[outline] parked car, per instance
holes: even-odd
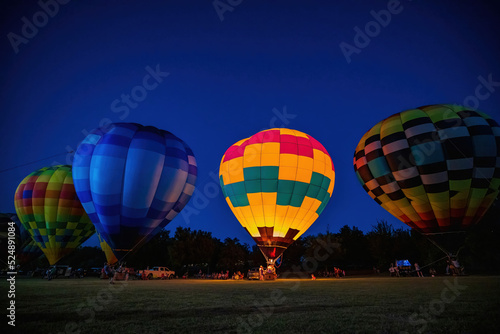
[[[175,277],[175,272],[171,270],[170,270],[166,267],[165,267],[156,266],[151,269],[146,269],[138,272],[138,273],[142,278],[151,279],[171,279]]]
[[[71,276],[72,272],[72,267],[65,265],[52,265],[54,266],[50,266],[44,273],[44,277],[45,279],[47,274],[47,270],[53,271],[52,270],[52,268],[55,268],[55,272],[51,275],[53,275],[52,278],[57,278],[64,277],[68,278]]]
[[[77,278],[85,278],[83,277],[87,276],[87,270],[83,268],[78,268],[77,270],[73,270],[71,273],[70,277]]]

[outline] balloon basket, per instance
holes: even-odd
[[[276,280],[277,277],[275,265],[275,259],[266,259],[267,261],[267,267],[264,273],[264,280]]]
[[[276,280],[277,278],[277,274],[275,273],[267,273],[267,271],[264,275],[264,280]]]

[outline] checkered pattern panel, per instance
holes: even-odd
[[[324,209],[330,198],[333,190],[335,173],[331,158],[325,148],[314,138],[299,131],[281,128],[262,131],[233,145],[227,150],[222,159],[219,172],[220,182],[226,201],[239,221],[256,241],[259,246],[268,245],[286,247],[306,231]]]
[[[30,232],[24,228],[23,224],[18,219],[17,215],[13,215],[11,218],[16,224],[19,230],[19,236],[16,242],[16,246],[17,248],[16,253],[16,257],[18,264],[22,265],[26,264],[35,259],[41,256],[43,253],[41,249],[33,239]]]
[[[94,227],[84,210],[76,194],[72,177],[71,166],[62,165],[43,168],[30,174],[19,185],[15,194],[15,205],[18,216],[24,228],[28,230],[31,236],[44,253],[51,264],[55,264],[60,259],[90,237],[95,231]]]
[[[354,170],[363,187],[374,200],[395,216],[420,232],[428,234],[461,230],[478,222],[497,196],[500,188],[500,127],[495,121],[485,114],[454,105],[432,105],[404,111],[389,117],[376,125],[363,136],[356,149],[354,157]]]
[[[73,166],[75,183],[77,193],[86,211],[102,237],[111,247],[118,259],[136,246],[145,242],[167,224],[188,201],[193,191],[196,178],[196,162],[191,150],[182,140],[169,132],[152,127],[131,123],[116,123],[107,133],[97,130],[87,136],[77,149]]]
[[[168,212],[165,218],[156,228],[152,233],[148,234],[146,238],[142,241],[141,241],[140,245],[146,243],[170,223],[181,211],[187,204],[193,194],[195,189],[195,185],[197,177],[197,167],[196,160],[192,151],[184,142],[186,152],[188,157],[188,176],[186,182],[182,191],[179,197],[175,203]]]
[[[31,240],[28,244],[24,245],[20,250],[16,252],[16,255],[17,263],[22,266],[36,259],[42,255],[43,253],[39,246],[37,244],[34,240]]]

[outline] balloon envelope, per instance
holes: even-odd
[[[13,226],[15,230],[15,244],[16,248],[15,255],[17,262],[21,266],[41,256],[43,253],[33,240],[29,232],[21,224],[16,214],[10,213],[0,213],[0,244],[6,247],[1,250],[6,252],[1,254],[7,259],[8,253],[8,247],[9,229],[11,232]],[[10,233],[11,237],[12,233]]]
[[[16,257],[18,262],[21,266],[30,262],[40,257],[43,253],[36,243],[32,238],[28,230],[25,229],[22,224],[18,219],[17,215],[13,215],[12,218],[19,230],[19,234],[18,243],[18,249],[16,252]]]
[[[111,265],[112,265],[118,262],[118,260],[114,254],[113,251],[109,245],[101,236],[99,232],[96,232],[99,240],[100,246],[102,250],[105,254],[107,263]]]
[[[87,136],[77,149],[73,165],[76,191],[84,207],[102,238],[108,243],[116,257],[120,260],[130,251],[150,238],[174,218],[187,203],[193,193],[197,174],[196,161],[192,151],[182,140],[169,132],[153,127],[130,123],[115,123],[108,132],[97,130]]]
[[[363,136],[356,149],[354,157],[354,168],[357,176],[366,192],[379,204],[396,217],[421,233],[430,234],[463,231],[478,222],[497,196],[500,185],[500,129],[498,124],[486,114],[454,105],[430,105],[406,111],[393,115],[378,123]]]
[[[240,223],[252,237],[268,260],[276,260],[290,244],[304,233],[319,216],[327,204],[333,191],[335,174],[332,160],[325,148],[314,138],[299,131],[281,128],[262,131],[248,138],[238,141],[227,150],[222,158],[219,172],[220,182],[226,201]]]
[[[71,166],[61,165],[43,168],[27,176],[18,187],[15,194],[15,204],[17,215],[23,226],[30,234],[33,239],[46,256],[51,265],[55,264],[64,256],[72,251],[91,236],[95,231],[94,227],[84,210],[76,194],[72,177]]]
[[[43,255],[42,251],[34,240],[32,240],[28,243],[23,245],[16,253],[16,257],[19,265],[23,265],[28,263],[38,258]]]

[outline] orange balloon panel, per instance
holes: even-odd
[[[335,174],[332,160],[325,148],[314,138],[300,131],[282,128],[262,131],[233,145],[225,152],[220,165],[219,177],[224,196],[231,209],[241,224],[249,233],[266,256],[271,259],[276,259],[295,240],[306,231],[322,212],[330,199],[333,190]]]

